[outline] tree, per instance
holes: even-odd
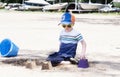
[[[22,3],[22,0],[1,0],[2,2],[9,3]]]

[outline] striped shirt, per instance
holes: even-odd
[[[71,43],[75,44],[79,42],[77,41],[82,41],[83,39],[83,35],[82,37],[81,33],[78,32],[73,29],[71,32],[67,32],[64,30],[61,31],[59,40],[60,40],[61,43]]]

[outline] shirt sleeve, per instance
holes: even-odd
[[[78,41],[82,41],[83,39],[83,37],[80,32],[76,37],[76,38]]]

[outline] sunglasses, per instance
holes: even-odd
[[[71,24],[67,25],[63,24],[63,26],[62,24],[63,28],[67,28],[65,27],[71,28],[73,26]]]

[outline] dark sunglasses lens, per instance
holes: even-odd
[[[61,25],[65,28],[67,26],[65,25]]]
[[[71,25],[66,26],[70,28],[71,28]]]

